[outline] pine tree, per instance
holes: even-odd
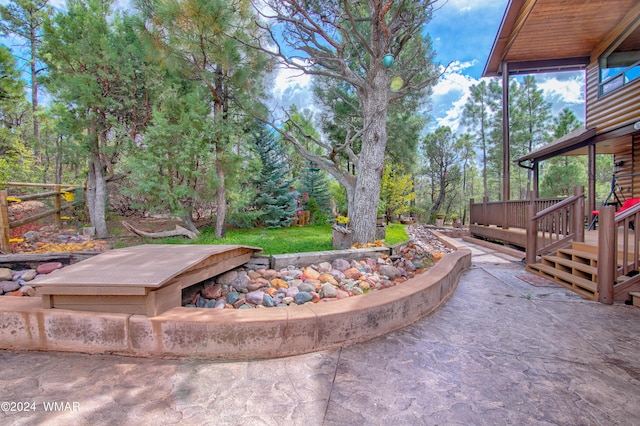
[[[319,168],[317,164],[313,162],[309,162],[301,181],[301,192],[306,200],[313,198],[317,204],[319,212],[327,215],[331,213],[331,198],[327,176],[325,171]],[[311,222],[315,222],[313,217]]]
[[[282,146],[273,133],[263,126],[256,135],[254,140],[257,152],[263,165],[259,180],[256,184],[258,188],[258,196],[255,201],[256,207],[263,212],[259,219],[266,226],[270,228],[276,228],[290,226],[295,217],[297,206],[297,193],[291,190],[292,180],[288,177],[290,173],[286,164]]]

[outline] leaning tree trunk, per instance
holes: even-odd
[[[379,71],[373,81],[373,85],[363,97],[364,119],[364,127],[362,149],[358,160],[355,190],[353,196],[353,203],[350,212],[353,235],[353,241],[363,245],[375,241],[376,227],[376,221],[384,162],[384,155],[387,141],[386,126],[388,98],[388,79],[385,71]]]

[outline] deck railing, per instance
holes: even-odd
[[[527,214],[528,218],[526,229],[526,263],[537,263],[537,256],[551,252],[567,245],[572,241],[584,242],[584,187],[576,187],[573,195],[540,211],[536,211],[537,205],[533,202],[527,206]]]
[[[607,304],[611,304],[615,301],[626,299],[626,289],[640,282],[640,230],[640,204],[615,215],[615,206],[604,206],[599,208],[598,229],[598,284],[599,302]]]
[[[470,205],[470,223],[483,226],[498,226],[504,229],[515,228],[526,229],[526,219],[527,205],[531,202],[528,200],[516,200],[476,203],[471,198]],[[562,201],[565,198],[549,198],[547,199],[537,199],[533,201],[537,213]]]

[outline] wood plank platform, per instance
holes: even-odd
[[[236,245],[155,245],[151,244],[112,250],[70,266],[33,282],[38,294],[42,296],[43,307],[104,312],[139,314],[150,316],[155,316],[174,307],[180,307],[182,289],[247,263],[253,253],[261,251],[261,248]]]

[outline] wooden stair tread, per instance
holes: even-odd
[[[560,279],[567,282],[559,282],[560,284],[567,285],[568,283],[572,283],[580,287],[588,290],[594,293],[598,292],[597,291],[597,283],[588,280],[574,275],[568,272],[561,271],[551,266],[539,263],[535,263],[537,264],[527,265],[527,269],[532,269],[535,271],[539,271]]]
[[[568,259],[557,256],[550,255],[548,256],[543,256],[543,260],[544,259],[551,262],[565,266],[570,268],[579,270],[595,276],[597,275],[597,267],[578,262]]]
[[[592,254],[597,255],[598,251],[598,246],[596,245],[586,243],[582,242],[575,242],[575,240],[572,244],[572,249],[577,250],[584,253],[588,253]]]
[[[574,249],[559,249],[558,252],[573,256],[582,257],[592,260],[597,260],[598,256],[597,254],[583,251],[582,250]]]

